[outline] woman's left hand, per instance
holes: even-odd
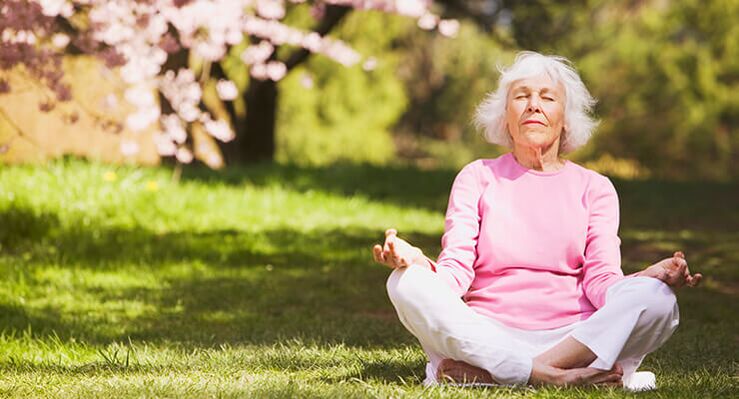
[[[635,274],[636,275],[656,278],[664,282],[672,288],[677,289],[685,285],[690,287],[694,287],[698,285],[702,278],[702,274],[696,273],[691,275],[684,254],[680,251],[674,253],[673,257],[665,259],[650,266],[644,270]]]

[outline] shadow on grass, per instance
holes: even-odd
[[[116,229],[78,224],[61,229],[58,216],[19,207],[0,211],[0,240],[4,253],[22,259],[21,252],[29,255],[11,277],[23,276],[25,288],[44,305],[23,305],[11,296],[0,298],[0,329],[13,334],[31,327],[36,336],[72,337],[97,344],[125,341],[173,342],[188,347],[215,347],[224,343],[271,344],[295,339],[320,345],[339,344],[376,348],[412,344],[416,341],[401,327],[383,290],[388,271],[371,263],[370,246],[382,238],[382,231],[355,228],[305,232],[287,229],[263,230],[252,234],[236,230],[158,233],[142,229]],[[739,253],[736,232],[738,194],[734,185],[639,182],[616,181],[622,204],[625,264],[642,265],[665,257],[672,245],[680,245],[702,263],[715,262],[718,274],[736,283],[736,265],[728,254]],[[362,195],[375,200],[442,210],[454,173],[368,167],[308,168],[269,166],[218,172],[187,169],[183,179],[220,184],[283,185],[299,191],[322,190],[344,195]],[[691,369],[713,358],[726,365],[733,355],[720,350],[736,341],[735,295],[708,286],[681,296],[683,324],[673,342],[681,343],[680,337],[699,337],[707,330],[720,340],[706,343],[703,353],[674,366]],[[399,376],[413,378],[418,370],[402,361],[391,364],[364,361],[359,378],[375,378],[396,381]],[[141,276],[141,284],[105,285],[96,280],[101,273]],[[429,254],[437,254],[439,237],[412,233],[407,237]],[[87,303],[58,303],[53,296],[72,292]],[[48,279],[48,274],[61,270],[71,272],[72,278]],[[397,189],[397,181],[403,181],[404,190]],[[34,270],[48,271],[46,278]]]
[[[7,333],[19,333],[31,327],[35,336],[57,336],[62,339],[74,338],[96,344],[128,341],[171,342],[188,347],[216,347],[224,343],[268,345],[297,339],[305,344],[328,345],[343,343],[351,346],[380,348],[414,344],[415,340],[402,328],[384,292],[384,282],[389,272],[371,262],[369,247],[382,232],[359,228],[305,232],[283,229],[246,233],[229,230],[204,232],[156,234],[145,230],[90,230],[76,228],[66,231],[58,229],[44,240],[66,249],[47,260],[43,250],[29,261],[25,285],[38,289],[36,296],[63,294],[66,289],[84,293],[85,304],[59,304],[51,297],[43,307],[26,307],[13,302],[0,303],[0,324]],[[732,315],[736,296],[706,288],[681,294],[683,329],[690,336],[699,335],[698,331],[735,331],[736,323]],[[386,378],[411,377],[414,369],[401,362],[395,368],[370,362],[363,364],[362,377]],[[69,287],[69,282],[40,279],[32,270],[50,265],[76,273],[80,281]],[[112,274],[140,275],[154,281],[144,284],[100,285],[95,276]],[[410,239],[422,246],[427,253],[435,253],[438,237],[412,233]],[[144,311],[131,316],[126,309],[143,306]],[[732,340],[727,335],[713,346],[725,345]],[[698,367],[688,362],[685,367]]]
[[[251,166],[235,166],[222,171],[215,171],[201,167],[186,168],[182,175],[182,181],[194,181],[212,184],[267,186],[275,185],[292,189],[299,192],[320,191],[346,196],[358,195],[374,200],[405,206],[419,207],[435,211],[443,212],[446,207],[448,196],[456,171],[448,170],[433,170],[425,171],[410,167],[384,167],[369,165],[355,165],[349,164],[324,167],[303,167],[292,165],[270,164],[260,164]]]
[[[280,229],[248,233],[231,230],[158,234],[140,229],[88,229],[77,226],[35,239],[22,250],[31,254],[26,266],[17,271],[30,291],[29,296],[43,299],[45,305],[23,306],[14,301],[0,303],[0,326],[8,333],[24,331],[30,326],[36,336],[57,335],[63,339],[74,337],[93,343],[107,343],[131,339],[147,341],[169,341],[202,346],[215,346],[225,343],[274,343],[297,338],[307,343],[385,346],[408,342],[412,339],[401,327],[384,293],[384,282],[389,271],[372,263],[370,247],[383,236],[383,232],[357,228],[304,232]],[[438,237],[411,233],[408,237],[430,253],[437,251]],[[109,276],[133,275],[142,275],[142,284],[104,282]],[[70,295],[81,298],[61,303],[53,297]],[[58,252],[48,252],[46,247],[61,248]],[[127,308],[144,309],[134,315]],[[73,275],[70,279],[61,270],[69,270]]]
[[[412,167],[384,167],[368,165],[337,165],[325,167],[302,167],[293,165],[262,164],[251,166],[233,166],[220,172],[198,166],[186,167],[181,180],[237,186],[247,185],[260,186],[278,185],[302,192],[311,190],[328,192],[340,195],[359,195],[375,200],[406,206],[413,206],[441,212],[446,209],[449,192],[457,170],[422,170]],[[622,226],[629,228],[655,228],[674,230],[702,230],[735,231],[739,221],[739,182],[724,183],[703,181],[677,182],[646,180],[626,180],[611,178],[619,194],[622,212]],[[397,186],[402,181],[402,187]]]

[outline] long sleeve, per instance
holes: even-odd
[[[611,182],[605,177],[597,176],[598,180],[594,180],[595,185],[589,193],[589,214],[585,252],[583,267],[583,288],[588,299],[598,310],[605,304],[606,291],[613,284],[623,278],[623,273],[621,269],[620,240],[618,236],[619,218],[619,205],[616,191]]]
[[[456,177],[451,191],[445,221],[445,232],[442,238],[442,249],[435,267],[436,273],[460,296],[466,293],[474,278],[475,274],[473,266],[477,257],[477,244],[480,228],[479,200],[483,189],[479,176],[480,160],[466,165]]]

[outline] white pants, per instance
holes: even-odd
[[[586,320],[551,330],[523,330],[506,326],[471,309],[432,271],[418,266],[393,270],[387,282],[388,293],[402,323],[420,342],[429,359],[426,383],[436,383],[436,371],[443,358],[461,361],[487,370],[496,381],[502,384],[526,384],[530,377],[533,358],[570,336],[589,348],[598,358],[589,366],[609,371],[617,361],[623,368],[625,384],[633,374],[645,356],[665,343],[679,324],[679,314],[675,295],[667,285],[656,279],[648,277],[626,278],[608,289],[605,305]]]

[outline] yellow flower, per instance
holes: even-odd
[[[105,173],[103,177],[105,181],[110,182],[112,182],[116,180],[117,178],[117,176],[115,172],[109,171]]]
[[[158,191],[159,187],[157,182],[153,180],[149,180],[146,185],[146,189],[149,191]]]

